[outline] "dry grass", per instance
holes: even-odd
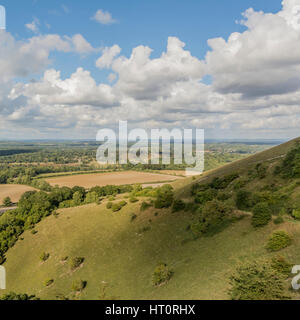
[[[21,185],[0,185],[0,206],[2,203],[4,198],[6,197],[10,197],[13,203],[14,202],[18,202],[23,193],[28,192],[26,191],[31,191],[35,190],[35,189],[29,186]]]
[[[132,171],[127,171],[123,172],[106,173],[94,174],[90,174],[69,176],[52,178],[47,179],[45,180],[53,186],[57,185],[62,186],[73,187],[78,185],[86,188],[90,188],[96,186],[117,185],[121,185],[141,183],[155,183],[167,181],[173,181],[181,177],[177,177],[168,175],[149,173],[140,172]]]

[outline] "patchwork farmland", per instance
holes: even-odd
[[[10,197],[12,202],[18,202],[21,196],[26,192],[36,190],[30,186],[13,184],[11,185],[1,185],[0,183],[0,203],[2,203],[5,197]]]

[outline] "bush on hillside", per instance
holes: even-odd
[[[266,176],[267,171],[267,167],[260,163],[256,165],[255,169],[256,173],[256,176],[260,179],[264,179]]]
[[[136,197],[132,196],[129,198],[130,203],[135,203],[139,201]]]
[[[124,201],[121,201],[117,203],[112,204],[112,207],[111,208],[113,212],[117,212],[121,210],[123,207],[127,205],[127,202],[123,200]]]
[[[299,143],[296,147],[288,152],[281,164],[278,168],[275,169],[274,174],[276,171],[276,174],[280,174],[285,178],[295,178],[300,177],[300,147]]]
[[[191,230],[194,236],[198,237],[204,234],[212,235],[220,231],[231,221],[232,217],[233,208],[225,203],[217,200],[212,200],[214,201],[207,202],[199,214],[200,215],[197,221],[191,225]]]
[[[54,283],[54,280],[52,279],[48,279],[44,281],[44,286],[48,287]]]
[[[167,265],[168,264],[161,263],[163,264],[158,265],[155,270],[153,274],[152,281],[155,286],[161,285],[170,280],[174,273]]]
[[[229,175],[228,175],[222,178],[217,177],[213,179],[214,180],[210,183],[210,187],[218,190],[227,188],[232,182],[238,178],[239,178],[239,174],[238,173],[234,173]]]
[[[273,269],[270,263],[258,261],[260,262],[256,262],[246,263],[238,267],[235,273],[230,277],[230,281],[231,287],[229,291],[230,296],[232,300],[281,300],[290,298],[285,292],[284,277],[280,273]]]
[[[204,191],[199,191],[195,196],[195,203],[199,204],[203,204],[202,205],[208,202],[213,200],[217,195],[217,191],[214,189],[208,189]]]
[[[273,221],[274,223],[274,224],[278,225],[283,223],[284,222],[284,218],[281,216],[276,217]]]
[[[6,207],[8,207],[12,205],[12,202],[10,197],[5,197],[3,200],[3,205]]]
[[[239,210],[245,210],[249,209],[252,205],[251,193],[245,190],[241,190],[237,192],[236,197],[236,205]]]
[[[94,191],[90,192],[89,191],[86,195],[85,201],[84,202],[88,204],[92,203],[96,203],[98,199],[98,196],[96,192]]]
[[[174,194],[172,186],[168,185],[165,185],[163,186],[157,190],[157,197],[155,201],[155,208],[159,209],[172,207],[171,206],[174,198]]]
[[[40,299],[35,296],[36,295],[20,294],[15,293],[13,292],[8,293],[10,294],[6,294],[0,297],[0,300],[5,301],[10,301],[8,300],[15,301],[23,301],[34,300],[38,300]]]
[[[82,257],[73,257],[70,261],[70,266],[71,270],[74,270],[80,267],[83,263],[85,259]]]
[[[294,209],[292,212],[292,216],[297,220],[300,220],[300,209]]]
[[[267,203],[263,202],[262,203],[258,203],[253,209],[252,224],[255,228],[260,227],[262,227],[268,224],[272,218],[271,212],[269,207]]]
[[[49,253],[43,252],[40,257],[40,260],[43,262],[47,261],[49,259],[50,255]]]
[[[134,214],[131,214],[130,222],[132,222],[137,219],[137,215],[133,213]]]
[[[82,203],[84,198],[83,194],[78,191],[76,191],[73,195],[73,202],[74,206],[80,206]]]
[[[278,251],[287,247],[290,245],[292,240],[290,236],[284,231],[275,231],[270,237],[267,244],[267,249],[270,251],[275,252],[273,251]]]
[[[185,203],[181,200],[175,200],[172,207],[172,212],[177,212],[185,210]]]
[[[72,291],[76,292],[80,292],[84,290],[87,284],[87,282],[86,281],[78,280],[74,280],[72,283]]]
[[[272,268],[278,272],[288,277],[291,273],[291,272],[293,265],[285,260],[285,258],[281,256],[280,256],[273,258],[271,264]]]
[[[111,209],[113,205],[113,203],[112,202],[108,202],[106,206],[107,209]]]
[[[152,206],[150,203],[143,201],[141,205],[140,210],[142,212],[146,210]]]

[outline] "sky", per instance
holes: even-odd
[[[0,0],[0,4],[6,8],[6,30],[0,30],[0,139],[94,139],[99,129],[116,127],[119,120],[127,120],[129,128],[194,128],[205,129],[206,138],[251,139],[286,139],[299,136],[300,98],[300,0],[180,0],[112,0],[108,1],[90,0],[51,0]]]

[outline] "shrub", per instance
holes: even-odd
[[[119,204],[121,207],[122,208],[127,205],[127,202],[124,200],[123,200],[119,202]]]
[[[284,221],[283,217],[282,216],[278,216],[280,217],[277,217],[273,220],[274,224],[278,225],[283,223]]]
[[[291,273],[292,267],[293,265],[285,260],[284,257],[279,256],[274,258],[273,257],[271,264],[272,268],[278,272],[288,277]]]
[[[214,201],[207,202],[200,213],[199,220],[191,225],[191,230],[194,236],[197,237],[201,236],[203,234],[212,235],[222,230],[231,221],[232,217],[232,211],[234,210],[223,202],[216,200],[212,200]]]
[[[130,221],[133,222],[137,217],[137,215],[135,214],[131,214],[131,216]]]
[[[82,265],[85,259],[82,257],[75,257],[70,260],[70,264],[71,270],[75,270],[76,269]]]
[[[157,197],[155,201],[155,208],[159,209],[164,208],[168,208],[172,205],[174,196],[174,194],[172,186],[168,185],[164,185],[164,186],[158,189],[157,192]]]
[[[199,206],[197,204],[193,203],[189,202],[191,203],[186,203],[185,207],[185,211],[188,212],[190,212],[195,213],[199,208]]]
[[[200,204],[204,204],[209,201],[212,201],[217,195],[217,191],[214,189],[207,189],[209,190],[201,191],[200,191],[196,194],[195,199],[195,203]]]
[[[129,201],[131,202],[129,203],[135,203],[139,201],[138,199],[134,197],[130,197]]]
[[[278,251],[289,246],[291,243],[291,237],[284,231],[275,231],[270,237],[267,244],[267,249],[270,251],[275,252],[273,251]]]
[[[54,280],[52,279],[48,279],[44,281],[44,284],[47,288],[48,287],[54,283]]]
[[[176,212],[183,211],[185,208],[185,203],[181,200],[175,200],[173,204],[172,211],[172,212]]]
[[[217,199],[217,200],[221,201],[225,201],[231,198],[232,197],[230,193],[224,192],[220,192],[219,194],[218,192]]]
[[[11,206],[12,204],[11,198],[10,197],[6,197],[5,199],[4,197],[3,204],[6,208],[7,207]]]
[[[19,294],[12,292],[8,294],[6,294],[0,297],[0,300],[5,301],[5,300],[7,301],[11,300],[12,301],[21,301],[34,300],[38,300],[40,299],[33,295],[23,294]]]
[[[241,190],[237,192],[236,199],[236,205],[239,210],[246,210],[250,208],[252,204],[251,199],[251,193],[247,191],[243,190]]]
[[[148,208],[152,206],[151,204],[144,201],[145,202],[142,202],[140,209],[140,211],[144,211],[148,209]]]
[[[161,285],[170,280],[174,273],[173,272],[167,265],[162,263],[163,264],[158,265],[155,270],[153,274],[152,281],[155,286]]]
[[[85,281],[80,280],[76,280],[72,282],[72,291],[76,292],[80,292],[85,289],[87,282]]]
[[[228,175],[222,178],[217,177],[213,179],[214,180],[210,183],[210,187],[218,190],[227,188],[232,182],[238,178],[239,178],[239,174],[238,173],[234,173],[229,175]]]
[[[50,255],[49,253],[43,252],[40,257],[40,260],[43,262],[47,261],[49,259]]]
[[[252,224],[254,227],[261,227],[267,225],[272,218],[271,212],[269,207],[267,203],[263,202],[262,203],[258,203],[253,209]]]
[[[117,212],[121,210],[122,208],[119,203],[114,203],[112,206],[112,210],[113,212]]]
[[[143,227],[138,230],[138,234],[142,234],[146,232],[151,230],[151,226],[145,226]]]
[[[284,279],[282,275],[274,270],[270,264],[266,262],[256,262],[247,263],[237,268],[235,273],[230,277],[230,281],[231,287],[229,291],[230,296],[232,300],[275,300],[290,299],[286,294],[285,296],[284,287]]]
[[[98,200],[98,194],[94,191],[91,192],[91,191],[87,193],[86,196],[85,200],[84,202],[88,204],[92,203],[96,203]]]
[[[76,191],[73,195],[73,202],[74,206],[78,206],[82,204],[83,200],[83,196],[84,198],[83,194],[78,191]]]
[[[255,168],[256,172],[256,176],[260,179],[264,179],[266,176],[267,170],[267,166],[266,168],[263,164],[259,163],[260,164],[257,164]]]
[[[300,220],[300,209],[294,209],[292,213],[292,215],[296,220]]]
[[[106,206],[107,209],[111,209],[113,205],[113,203],[112,202],[108,202]]]

